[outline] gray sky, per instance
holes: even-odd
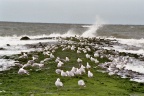
[[[37,22],[56,23],[79,23],[90,24],[95,22],[96,20],[95,21],[96,16],[98,16],[104,21],[107,23],[114,24],[144,24],[144,0],[0,0],[0,21],[6,21],[25,22]]]

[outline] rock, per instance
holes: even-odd
[[[5,50],[5,48],[0,48],[0,50]]]
[[[5,44],[8,46],[10,46],[10,44]]]
[[[25,36],[20,39],[21,40],[29,40],[31,39],[27,36]]]
[[[139,83],[140,86],[143,86],[144,84],[144,83]]]
[[[7,56],[5,55],[1,57],[4,59],[10,59],[10,56]]]

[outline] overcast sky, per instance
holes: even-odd
[[[36,22],[55,23],[76,23],[93,24],[95,21],[95,17],[98,16],[104,21],[107,23],[114,24],[144,24],[144,0],[0,0],[0,21],[6,21],[25,22]]]

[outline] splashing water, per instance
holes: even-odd
[[[36,44],[40,42],[55,42],[57,41],[52,39],[50,40],[45,40],[47,39],[43,40],[34,40],[37,38],[41,38],[46,36],[47,35],[42,35],[40,36],[28,36],[32,39],[30,40],[21,40],[19,39],[23,36],[18,37],[20,36],[6,36],[4,37],[0,36],[0,48],[4,48],[4,50],[0,50],[0,56],[6,55],[10,55],[17,54],[21,53],[21,51],[29,51],[34,50],[29,48],[28,48],[23,45],[30,44]],[[8,43],[10,46],[7,46]]]
[[[83,27],[87,27],[88,29],[88,30],[84,32],[80,35],[81,34],[76,33],[72,30],[70,30],[67,32],[63,34],[57,33],[53,33],[48,36],[51,37],[69,37],[77,35],[77,36],[86,37],[93,37],[97,36],[96,30],[97,31],[101,26],[102,28],[103,23],[104,24],[106,23],[98,16],[96,16],[96,23],[91,26],[81,26]]]
[[[101,27],[102,27],[103,24],[105,24],[103,20],[97,16],[96,19],[96,23],[93,25],[89,27],[89,29],[82,34],[81,37],[93,37],[97,36],[97,30]]]

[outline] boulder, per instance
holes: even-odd
[[[20,39],[21,40],[29,40],[31,39],[27,36],[25,36]]]

